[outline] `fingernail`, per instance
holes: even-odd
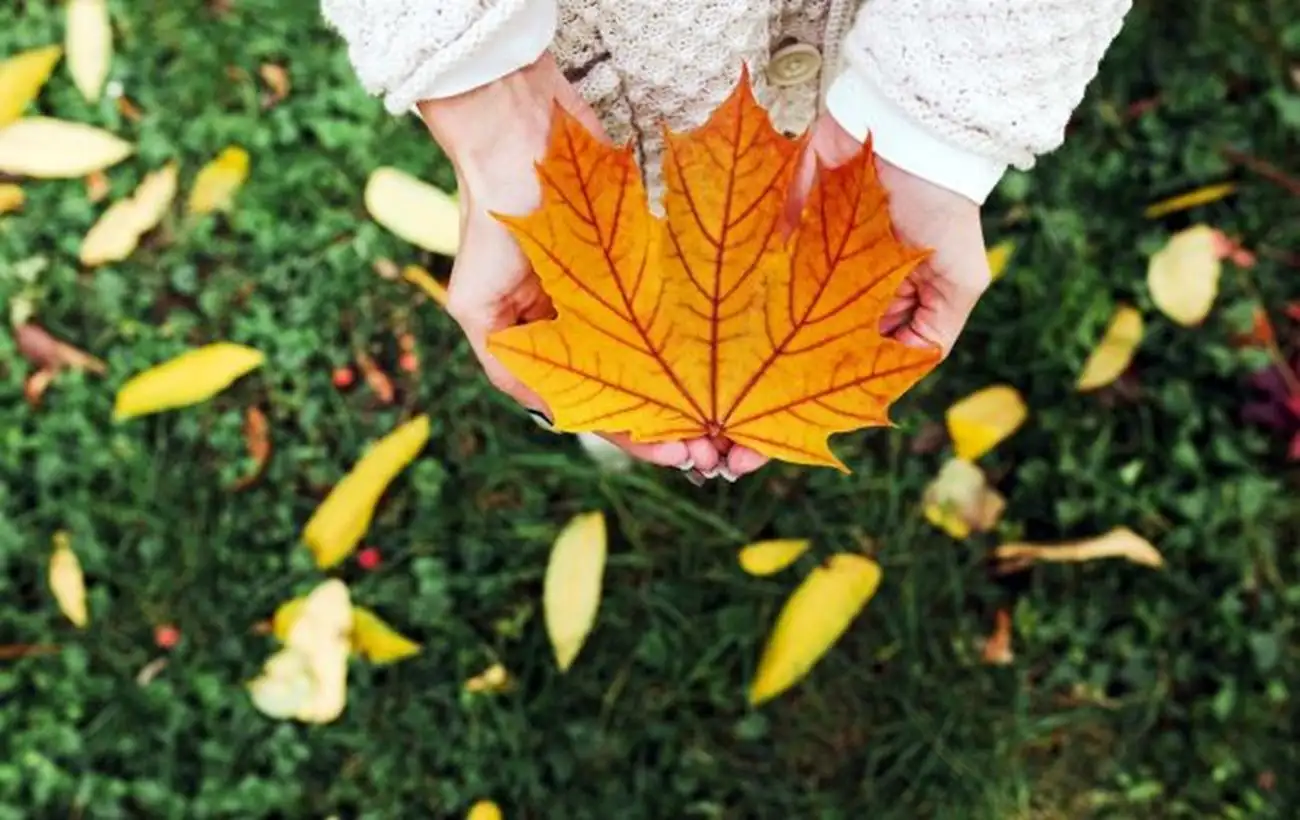
[[[718,475],[729,483],[735,483],[739,477],[731,471],[727,466],[721,465],[718,469]]]
[[[714,466],[714,467],[699,471],[703,478],[708,479],[714,479],[718,474],[719,466]]]
[[[541,428],[550,432],[554,432],[554,425],[547,415],[541,411],[530,408],[524,408],[535,423]]]
[[[684,472],[692,470],[694,467],[694,460],[688,457],[686,460],[676,465],[676,468]]]
[[[699,471],[693,469],[684,473],[685,478],[692,484],[697,487],[702,487],[706,481]]]

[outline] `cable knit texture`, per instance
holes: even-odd
[[[661,124],[678,131],[699,126],[732,89],[742,62],[749,64],[759,100],[768,108],[778,129],[802,133],[822,107],[827,89],[842,69],[855,72],[935,134],[964,150],[1007,164],[1030,167],[1035,156],[1056,147],[1105,50],[1119,29],[1130,0],[646,0],[558,0],[558,24],[550,48],[580,93],[595,107],[615,141],[634,140],[652,192],[660,188]],[[529,0],[322,0],[325,15],[347,40],[350,56],[366,89],[385,96],[389,111],[401,111],[433,92],[440,77],[473,57]],[[817,48],[822,65],[781,73],[792,65],[781,54],[794,45]]]

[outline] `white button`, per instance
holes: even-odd
[[[819,52],[813,45],[799,43],[790,45],[780,49],[773,55],[766,72],[770,84],[780,87],[796,85],[812,79],[818,74],[823,60]]]

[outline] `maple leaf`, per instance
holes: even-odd
[[[704,126],[692,133],[666,135],[664,219],[651,214],[632,148],[605,145],[558,106],[546,158],[537,164],[543,204],[528,216],[497,216],[515,235],[556,307],[556,318],[510,328],[491,335],[488,347],[513,373],[548,402],[557,429],[565,432],[626,431],[635,441],[652,442],[721,435],[773,458],[848,471],[827,445],[830,434],[889,424],[888,406],[935,366],[939,350],[913,348],[879,334],[879,321],[897,288],[928,252],[906,247],[895,237],[889,220],[886,193],[876,177],[870,141],[847,164],[819,172],[798,224],[787,236],[781,218],[804,143],[778,134],[752,94],[747,72],[742,80]]]

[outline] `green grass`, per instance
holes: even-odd
[[[110,103],[86,105],[61,66],[39,103],[43,113],[104,126],[138,143],[138,156],[110,173],[115,197],[168,159],[180,159],[186,188],[200,165],[231,142],[251,151],[254,171],[233,215],[186,226],[176,219],[127,262],[88,273],[75,264],[78,243],[98,213],[79,182],[29,183],[26,209],[0,219],[0,301],[16,294],[15,267],[39,264],[38,319],[54,332],[108,360],[108,378],[64,374],[34,411],[21,398],[27,367],[8,334],[0,334],[0,644],[58,644],[57,654],[0,662],[0,818],[457,817],[478,797],[498,799],[509,818],[865,818],[1292,817],[1300,800],[1298,735],[1300,482],[1276,443],[1239,422],[1243,378],[1261,359],[1228,343],[1249,319],[1254,291],[1275,308],[1300,296],[1300,280],[1284,259],[1300,245],[1296,197],[1223,159],[1225,145],[1295,170],[1300,97],[1288,74],[1300,51],[1300,19],[1286,0],[1233,3],[1140,2],[1082,108],[1068,144],[1028,174],[1011,174],[986,210],[988,236],[1020,243],[1008,274],[984,299],[957,353],[896,409],[900,429],[850,435],[837,442],[854,475],[775,466],[737,485],[694,488],[673,472],[599,473],[572,440],[545,434],[487,387],[450,320],[370,269],[377,257],[433,264],[367,220],[360,197],[369,170],[390,163],[449,187],[449,167],[413,118],[389,118],[356,87],[341,46],[315,19],[313,4],[241,0],[223,15],[201,0],[113,2],[119,53],[113,77],[146,116],[133,124]],[[314,728],[272,722],[253,710],[242,688],[272,647],[252,626],[318,577],[297,536],[316,503],[368,443],[417,410],[433,416],[431,447],[391,490],[368,537],[386,559],[376,573],[343,567],[356,598],[426,645],[419,658],[385,669],[353,664],[348,710],[336,724]],[[1033,408],[1029,424],[986,461],[1011,503],[999,534],[954,543],[920,519],[917,502],[945,453],[911,451],[918,430],[957,398],[995,381],[1017,385]],[[881,594],[803,685],[758,711],[743,697],[767,629],[797,578],[831,550],[871,550],[886,568]],[[604,509],[612,527],[611,559],[596,632],[567,676],[554,670],[537,605],[548,546],[565,519],[587,509]],[[1262,253],[1249,283],[1229,268],[1216,312],[1202,329],[1180,329],[1154,312],[1144,284],[1145,257],[1188,220],[1209,221]],[[128,375],[193,345],[224,337],[260,348],[268,366],[207,406],[122,425],[110,423],[113,392]],[[1154,540],[1169,564],[1161,573],[1118,562],[1042,568],[1008,579],[988,574],[986,552],[1001,539],[1077,537],[1126,524]],[[1149,328],[1127,390],[1081,397],[1070,386],[1118,300],[1142,307]],[[424,368],[399,379],[399,405],[378,408],[365,391],[337,392],[329,373],[363,346],[392,368],[396,326],[416,333]],[[49,537],[67,528],[88,573],[93,624],[79,633],[58,615],[44,583]],[[0,8],[0,56],[61,39],[61,5],[29,0]],[[738,571],[735,548],[771,535],[816,539],[796,571],[760,581]],[[240,431],[243,407],[259,401],[273,422],[276,453],[262,482],[242,494],[227,489],[249,466]],[[1155,223],[1140,217],[1148,200],[1226,178],[1241,182],[1236,197]],[[999,606],[1014,608],[1016,663],[1004,669],[979,665],[977,644]],[[137,686],[158,623],[177,623],[185,637],[154,682]],[[498,658],[512,671],[516,690],[493,698],[463,695],[462,682]],[[295,87],[284,103],[262,111],[256,68],[268,60],[289,66]],[[1133,119],[1127,107],[1158,94],[1158,106]]]

